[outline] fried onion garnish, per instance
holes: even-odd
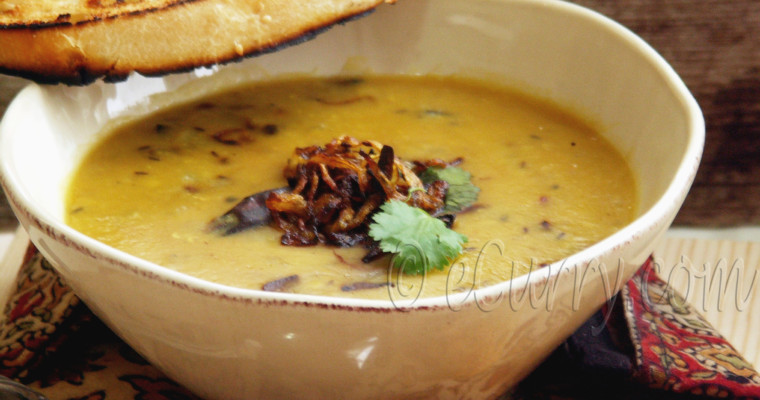
[[[359,140],[352,137],[343,136],[325,145],[297,148],[284,169],[284,175],[290,184],[291,192],[271,192],[266,201],[267,208],[271,211],[273,223],[284,232],[281,242],[287,245],[309,245],[324,243],[342,246],[351,246],[362,243],[369,245],[371,241],[367,234],[367,227],[371,216],[385,201],[398,200],[422,209],[433,215],[443,208],[447,185],[445,181],[438,181],[426,187],[414,171],[414,164],[406,162],[396,157],[392,147],[370,140]]]

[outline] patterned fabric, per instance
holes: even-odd
[[[199,400],[193,394],[167,378],[143,359],[102,324],[79,300],[35,248],[29,245],[12,294],[6,305],[0,326],[0,374],[24,383],[51,400],[93,400],[110,399],[173,400]]]
[[[55,350],[61,340],[56,333],[58,327],[64,323],[72,310],[79,302],[77,298],[33,247],[29,245],[11,297],[5,306],[4,313],[0,327],[0,375],[22,378],[27,374],[28,370],[38,365],[47,355]]]
[[[623,291],[626,316],[635,348],[636,368],[635,375],[637,379],[651,387],[674,392],[713,396],[720,398],[760,398],[760,376],[751,366],[711,325],[664,282],[656,276],[651,258],[626,286]]]
[[[651,259],[625,287],[609,308],[597,313],[528,378],[500,399],[509,400],[614,398],[619,399],[660,399],[705,398],[760,399],[760,376],[707,322],[655,275]],[[120,340],[82,305],[44,259],[30,246],[0,324],[0,373],[23,383],[51,399],[70,400],[131,399],[156,400],[200,400],[185,389],[165,377]]]

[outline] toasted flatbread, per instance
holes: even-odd
[[[44,83],[86,84],[96,79],[118,80],[135,71],[145,75],[156,75],[226,62],[270,51],[308,38],[330,26],[364,14],[384,2],[392,3],[396,0],[37,0],[0,0],[0,72],[20,76]]]

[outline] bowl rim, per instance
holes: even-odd
[[[45,211],[36,210],[27,194],[13,189],[19,186],[7,163],[8,157],[0,157],[0,183],[15,211],[22,214],[36,227],[57,241],[75,248],[91,257],[107,262],[113,266],[155,281],[198,294],[235,302],[274,305],[295,305],[336,309],[382,311],[410,311],[450,309],[452,300],[462,307],[475,306],[478,301],[494,298],[515,290],[524,290],[556,278],[567,265],[573,268],[610,253],[635,237],[670,224],[675,213],[685,197],[696,174],[704,146],[705,124],[700,107],[682,80],[662,56],[641,38],[619,23],[588,8],[559,0],[483,0],[484,2],[521,3],[535,7],[550,8],[557,12],[588,21],[616,36],[643,56],[669,86],[670,92],[680,103],[687,117],[687,143],[676,172],[664,192],[654,204],[628,224],[611,235],[588,247],[550,265],[512,279],[467,292],[401,301],[339,297],[308,294],[281,293],[235,287],[208,281],[155,264],[104,244],[75,230]],[[37,84],[31,84],[20,92],[7,108],[6,115],[14,114],[20,100],[32,95],[35,90],[42,90]],[[5,134],[0,137],[0,144],[6,140]],[[0,133],[4,126],[0,122]]]

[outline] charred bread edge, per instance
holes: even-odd
[[[185,63],[179,62],[174,66],[163,68],[137,68],[125,70],[94,71],[85,65],[80,67],[71,74],[57,74],[53,71],[47,72],[24,70],[0,65],[0,73],[28,79],[40,84],[52,85],[57,84],[64,84],[70,86],[84,86],[101,78],[107,82],[117,82],[125,80],[131,73],[135,72],[145,76],[161,76],[172,73],[188,72],[200,67],[207,67],[241,61],[246,58],[250,58],[276,51],[305,42],[328,30],[336,24],[343,24],[370,14],[375,10],[378,3],[367,9],[361,10],[353,14],[343,15],[331,21],[327,21],[321,25],[295,33],[291,36],[261,47],[255,48],[241,55],[231,54],[207,62],[191,63]],[[199,0],[188,0],[183,2],[178,2],[159,10],[165,10],[174,6],[194,2]],[[143,13],[136,12],[128,16],[138,16]],[[27,28],[25,29],[31,31],[45,28]],[[2,37],[3,29],[0,29],[0,40]],[[126,18],[129,14],[122,14]]]

